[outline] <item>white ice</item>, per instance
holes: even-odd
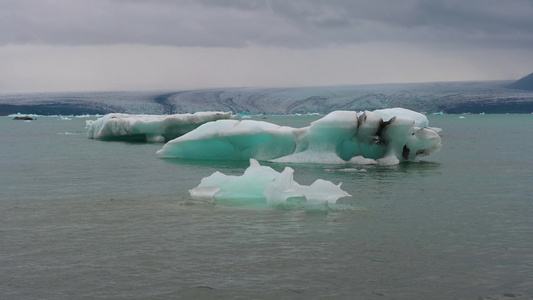
[[[415,129],[424,128],[429,127],[429,122],[426,116],[417,112],[410,110],[402,108],[391,108],[389,109],[385,109],[375,110],[374,113],[378,114],[384,121],[388,121],[394,117],[398,116],[410,119],[416,122],[414,125]]]
[[[141,140],[151,142],[163,142],[171,140],[186,133],[191,131],[204,123],[221,119],[228,119],[232,117],[231,112],[198,112],[194,114],[156,115],[135,115],[115,113],[108,114],[94,121],[86,121],[88,130],[87,134],[89,138],[115,140]]]
[[[43,117],[43,115],[33,114],[22,114],[19,112],[15,114],[11,114],[6,117],[28,117],[32,118]]]
[[[440,150],[441,146],[440,129],[428,127],[429,123],[425,115],[402,108],[393,108],[374,111],[357,112],[353,111],[335,111],[303,128],[296,128],[281,126],[262,121],[244,120],[223,120],[206,123],[195,130],[169,142],[157,152],[160,157],[175,157],[189,159],[230,160],[256,159],[284,163],[371,164],[391,165],[406,161],[415,161],[417,157],[431,154]]]
[[[250,159],[250,167],[246,169],[243,175],[239,176],[226,175],[217,171],[210,176],[203,178],[197,187],[189,190],[191,197],[197,199],[266,201],[268,205],[286,204],[288,199],[295,198],[305,199],[306,205],[320,205],[329,203],[334,204],[339,198],[352,196],[340,188],[341,184],[337,185],[325,180],[319,179],[309,186],[301,185],[293,180],[294,169],[287,167],[280,173],[267,166],[261,166],[256,159]]]

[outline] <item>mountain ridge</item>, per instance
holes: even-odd
[[[513,89],[528,90],[533,91],[533,73],[527,75],[507,86],[509,88]]]

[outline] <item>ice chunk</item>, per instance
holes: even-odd
[[[306,150],[306,151],[294,153],[289,155],[274,159],[270,160],[270,161],[278,163],[306,163],[329,164],[343,164],[347,162],[339,157],[336,153],[328,151]]]
[[[351,164],[362,165],[372,165],[377,164],[377,161],[373,159],[362,157],[364,156],[358,155],[360,156],[356,156],[350,159],[349,163]]]
[[[399,164],[399,160],[396,156],[392,155],[388,155],[388,156],[378,159],[375,161],[380,165],[384,165],[386,166],[391,165],[395,165]]]
[[[198,187],[189,191],[192,198],[199,199],[213,199],[215,194],[220,191],[220,187],[216,186],[210,186],[206,187]]]
[[[429,127],[429,121],[425,115],[414,111],[402,108],[391,108],[387,109],[374,110],[374,112],[381,116],[384,121],[388,121],[394,117],[401,117],[413,120],[414,122],[414,129],[415,131],[419,129],[424,128],[430,129],[438,133],[442,132],[442,128],[433,127]]]
[[[153,142],[163,142],[171,140],[195,129],[199,126],[205,123],[222,119],[228,119],[232,116],[231,112],[198,112],[194,114],[158,115],[134,115],[114,113],[106,115],[94,121],[86,121],[88,130],[87,135],[90,138],[112,140],[135,140]]]
[[[6,117],[17,118],[25,118],[25,117],[33,119],[37,119],[39,117],[43,117],[43,115],[31,114],[22,114],[19,112],[15,114],[10,114]]]
[[[295,198],[301,198],[305,200],[307,205],[316,205],[330,203],[335,203],[339,198],[350,196],[347,192],[343,191],[340,186],[318,178],[312,185],[308,186],[301,185],[293,180],[293,176],[294,170],[287,166],[281,174],[269,167],[261,166],[256,159],[250,159],[250,167],[246,169],[243,175],[238,176],[225,175],[217,171],[210,176],[203,178],[197,187],[189,190],[191,197],[197,199],[203,199],[211,197],[214,200],[238,200],[265,201],[269,205],[274,205],[286,203],[288,199]]]
[[[405,147],[402,155],[404,159],[409,160],[414,160],[418,156],[425,156],[440,150],[442,146],[440,137],[435,131],[428,129],[423,128],[418,130],[415,134],[410,137]]]
[[[191,197],[192,195],[199,194],[206,196],[205,192],[207,187],[219,187],[218,191],[214,189],[210,191],[214,192],[212,196],[214,200],[257,200],[266,199],[262,192],[264,189],[279,173],[267,166],[260,166],[257,160],[251,159],[250,162],[250,167],[246,169],[243,175],[239,176],[226,175],[217,171],[210,176],[203,178],[197,188],[190,190]],[[201,187],[201,191],[197,189]]]
[[[280,126],[263,121],[243,120],[221,120],[204,124],[191,132],[169,142],[156,153],[162,157],[174,157],[190,159],[230,160],[255,159],[286,163],[369,164],[397,164],[403,161],[414,161],[418,155],[427,155],[440,149],[441,140],[435,128],[418,128],[429,125],[424,115],[404,109],[398,108],[374,112],[366,111],[359,114],[353,111],[335,111],[303,128],[295,128]]]
[[[402,108],[391,108],[387,109],[374,110],[374,112],[380,116],[384,121],[388,121],[394,117],[401,117],[413,120],[415,122],[414,126],[417,128],[425,128],[429,126],[429,121],[425,115],[414,111]]]

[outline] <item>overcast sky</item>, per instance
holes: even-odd
[[[407,82],[517,79],[533,72],[533,0],[306,0],[217,0],[0,0],[0,92],[171,89],[175,90],[220,87],[267,86],[304,86]]]

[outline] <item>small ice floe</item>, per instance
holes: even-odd
[[[37,117],[43,117],[42,115],[32,114],[23,114],[19,112],[15,114],[11,114],[7,116],[13,118],[13,120],[22,120],[26,121],[37,120]]]
[[[301,185],[293,180],[294,169],[287,167],[280,173],[267,166],[262,166],[254,159],[250,159],[250,165],[241,176],[232,176],[223,174],[217,171],[210,176],[203,178],[198,186],[189,191],[192,198],[203,200],[209,199],[218,200],[230,200],[259,202],[266,201],[267,205],[274,206],[280,204],[285,204],[292,199],[301,199],[308,206],[334,204],[339,198],[352,196],[340,188],[341,184],[336,185],[329,181],[318,179],[309,186]]]

